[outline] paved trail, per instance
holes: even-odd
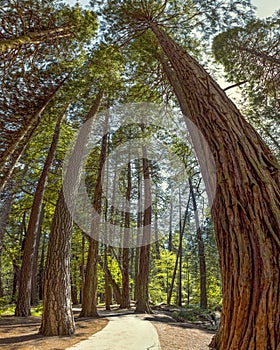
[[[71,347],[66,350],[160,350],[158,335],[156,330],[152,323],[144,319],[139,315],[131,313],[111,312],[102,311],[100,314],[110,321],[104,329],[72,347]]]

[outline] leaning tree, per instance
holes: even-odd
[[[230,19],[227,5],[233,8],[239,1],[224,2],[218,7],[216,1],[210,3],[198,0],[188,2],[188,7],[183,8],[185,16],[181,23],[178,13],[185,2],[175,1],[120,1],[116,7],[115,1],[107,1],[104,9],[104,13],[118,37],[127,40],[148,31],[152,32],[159,47],[157,56],[165,66],[165,71],[186,119],[190,120],[201,132],[208,144],[215,162],[217,182],[215,196],[211,209],[219,252],[223,284],[223,305],[221,322],[217,333],[210,346],[213,349],[227,350],[232,349],[250,350],[257,349],[269,349],[278,350],[280,345],[280,272],[280,237],[280,188],[279,165],[268,148],[253,128],[246,121],[237,108],[215,81],[197,61],[176,42],[183,37],[176,33],[176,41],[169,35],[176,26],[176,22],[185,27],[187,31],[192,29],[190,24],[199,25],[204,22],[202,16],[212,14],[205,23],[217,24],[213,15],[219,16],[225,10],[224,23]],[[237,21],[236,13],[231,18]]]

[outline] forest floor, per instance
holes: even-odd
[[[78,343],[103,329],[107,325],[108,320],[102,318],[98,319],[75,319],[76,327],[75,335],[68,337],[43,337],[38,334],[41,318],[39,317],[30,317],[26,318],[22,317],[7,316],[3,316],[0,320],[0,349],[23,350],[63,350]]]
[[[178,322],[167,313],[163,313],[155,312],[155,314],[146,317],[147,320],[151,321],[157,330],[161,347],[161,350],[209,350],[208,346],[215,333],[214,331],[208,329],[207,325],[198,325],[194,323],[190,322]]]
[[[92,335],[102,330],[107,325],[108,320],[103,317],[96,319],[75,318],[76,330],[75,335],[68,337],[43,337],[38,334],[40,323],[40,317],[31,317],[27,318],[7,316],[3,316],[0,320],[0,349],[27,350],[63,350],[76,344],[88,338]],[[208,346],[215,332],[209,329],[209,324],[205,323],[198,324],[191,322],[178,322],[172,317],[172,313],[164,310],[155,310],[153,315],[142,315],[141,318],[150,321],[157,330],[161,346],[161,350],[209,350]],[[128,311],[133,313],[133,310]]]

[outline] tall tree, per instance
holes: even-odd
[[[242,349],[269,348],[276,349],[279,344],[278,332],[280,320],[279,314],[280,304],[276,296],[279,279],[279,250],[280,244],[279,235],[279,167],[268,149],[251,126],[247,123],[235,106],[204,69],[163,31],[159,27],[156,23],[152,23],[151,27],[168,58],[174,74],[178,79],[184,95],[183,101],[181,91],[175,91],[183,111],[201,131],[208,142],[215,160],[218,181],[216,191],[216,196],[212,209],[213,218],[221,260],[221,267],[223,282],[223,315],[217,335],[211,345],[212,348],[221,349],[237,348]],[[250,327],[244,325],[244,319],[248,319]],[[269,330],[267,326],[267,311],[269,316]],[[214,119],[219,120],[219,124],[212,124]],[[234,267],[234,279],[230,276]],[[239,276],[244,276],[243,280],[239,281]],[[239,185],[246,183],[245,187]],[[258,288],[262,284],[262,289]]]
[[[44,274],[43,303],[43,312],[40,333],[44,335],[70,335],[74,333],[75,327],[71,302],[70,260],[70,255],[72,231],[73,220],[65,199],[65,193],[61,190],[57,201],[49,240],[46,265]],[[67,193],[68,199],[68,203],[75,198],[80,181],[81,172],[83,164],[83,156],[86,142],[88,138],[91,129],[90,125],[86,132],[84,128],[78,135],[76,143],[73,152],[69,161],[69,166],[64,179],[68,185],[67,188],[72,193]],[[87,115],[86,120],[91,120],[92,125],[94,117],[98,111],[102,99],[103,91],[97,94]]]
[[[217,179],[216,194],[212,207],[212,214],[217,238],[223,283],[223,312],[219,329],[211,345],[212,349],[279,349],[280,305],[279,301],[280,269],[279,249],[280,211],[279,166],[270,151],[253,128],[249,125],[236,107],[202,66],[179,45],[160,27],[164,25],[164,11],[166,2],[160,10],[147,2],[133,2],[119,21],[125,30],[130,29],[139,32],[151,29],[166,56],[172,75],[176,77],[178,86],[170,79],[183,112],[201,132],[208,143],[215,161]],[[118,7],[119,11],[125,10]]]
[[[189,181],[190,192],[192,200],[194,216],[195,219],[196,237],[198,248],[199,261],[200,283],[200,307],[203,308],[207,309],[208,302],[207,299],[207,293],[206,266],[205,253],[204,244],[202,236],[202,231],[199,219],[197,202],[192,179],[190,176]]]
[[[80,317],[98,317],[97,306],[97,293],[98,281],[97,277],[98,259],[98,248],[99,246],[98,241],[101,218],[102,204],[102,192],[103,166],[105,162],[106,158],[108,136],[107,132],[108,128],[108,114],[106,114],[104,125],[104,131],[102,139],[96,180],[94,189],[93,202],[93,207],[94,211],[93,218],[91,226],[91,237],[89,237],[89,246],[87,262],[86,268],[85,283],[84,287],[83,296],[82,309],[80,313]]]
[[[49,151],[40,177],[35,192],[31,211],[27,230],[25,238],[25,242],[21,269],[17,303],[15,312],[16,316],[30,316],[30,305],[31,298],[32,276],[36,243],[36,238],[38,234],[38,229],[41,210],[49,172],[51,166],[54,158],[57,145],[59,140],[60,128],[62,120],[65,115],[68,105],[65,107],[58,117]]]
[[[147,149],[144,144],[142,147],[142,156],[143,154],[142,163],[143,168],[144,188],[144,210],[143,223],[142,230],[143,228],[142,244],[140,248],[139,257],[139,262],[137,274],[136,279],[137,279],[136,284],[137,291],[135,293],[137,297],[136,304],[136,308],[135,312],[148,313],[153,313],[149,304],[149,293],[148,289],[149,277],[150,247],[151,235],[152,203],[150,167],[148,158],[147,153]],[[142,132],[144,129],[142,126]]]

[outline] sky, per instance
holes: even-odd
[[[275,11],[275,10],[280,9],[280,0],[253,0],[251,1],[253,5],[257,6],[257,10],[256,13],[258,17],[264,18],[272,15]],[[84,5],[88,5],[89,4],[89,0],[79,0],[80,4]],[[76,0],[62,0],[66,3],[68,3],[72,5],[76,3]]]

